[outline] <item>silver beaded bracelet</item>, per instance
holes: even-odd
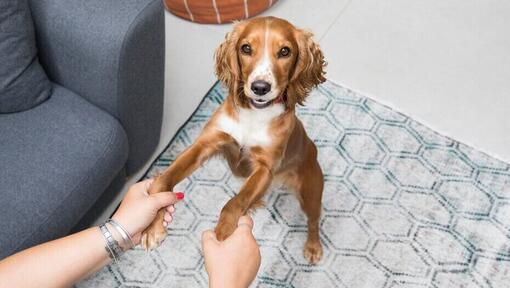
[[[123,252],[119,245],[117,240],[114,239],[112,234],[107,227],[106,222],[102,224],[99,227],[104,238],[106,243],[105,248],[107,252],[110,259],[114,262],[118,262],[118,260],[120,256]]]

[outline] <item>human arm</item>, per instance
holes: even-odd
[[[96,226],[83,231],[27,249],[0,261],[0,287],[67,287],[108,264],[110,260],[105,249],[105,238]],[[140,242],[141,232],[154,218],[158,210],[162,208],[166,208],[165,223],[171,222],[174,209],[173,204],[183,197],[183,193],[164,192],[149,196],[147,190],[153,180],[147,180],[136,184],[131,187],[122,202],[119,208],[112,218],[122,225],[132,237],[135,245]],[[107,226],[117,240],[121,239],[112,226]]]

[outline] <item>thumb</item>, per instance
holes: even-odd
[[[210,244],[207,243],[216,243],[218,242],[215,232],[212,230],[207,230],[202,233],[202,246],[204,250],[205,248],[205,246]]]
[[[253,219],[248,215],[243,215],[245,216],[241,216],[238,221],[238,226],[245,225],[246,225],[251,228],[253,228],[254,222],[253,224]]]
[[[238,225],[234,233],[236,232],[240,233],[242,232],[252,234],[253,224],[254,226],[252,218],[250,216],[244,215],[246,216],[241,216],[238,221]]]
[[[154,202],[157,209],[160,209],[169,205],[174,204],[180,200],[173,192],[161,192],[153,194],[152,194],[148,197]]]

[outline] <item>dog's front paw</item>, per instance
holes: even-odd
[[[142,232],[141,244],[143,248],[147,251],[154,249],[160,246],[163,241],[167,235],[167,230],[160,221],[154,221],[146,230]]]
[[[230,217],[226,217],[222,219],[221,218],[215,229],[216,236],[219,241],[222,241],[229,237],[235,230],[237,226],[237,223],[238,219],[230,219]]]
[[[305,245],[304,247],[303,254],[305,259],[311,264],[317,264],[320,260],[322,258],[323,252],[322,246],[320,242],[321,241],[312,241],[308,240]]]

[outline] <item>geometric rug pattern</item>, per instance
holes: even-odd
[[[321,287],[378,288],[461,287],[510,288],[510,166],[470,147],[437,133],[408,117],[357,93],[328,81],[314,90],[298,113],[308,134],[319,148],[319,161],[326,177],[320,231],[324,252],[323,259],[315,266],[309,265],[301,254],[306,237],[306,221],[292,192],[280,187],[271,187],[265,198],[266,206],[257,210],[254,216],[254,234],[261,248],[262,265],[252,287]],[[169,235],[161,247],[149,253],[138,248],[127,253],[119,265],[111,265],[77,285],[77,287],[208,287],[200,245],[200,235],[203,230],[214,227],[222,207],[239,189],[243,181],[233,177],[222,159],[212,159],[174,189],[187,193],[184,201],[176,205],[175,219],[168,229]],[[217,84],[208,93],[194,114],[148,171],[146,178],[165,169],[179,153],[193,142],[212,113],[224,99],[226,91]]]

